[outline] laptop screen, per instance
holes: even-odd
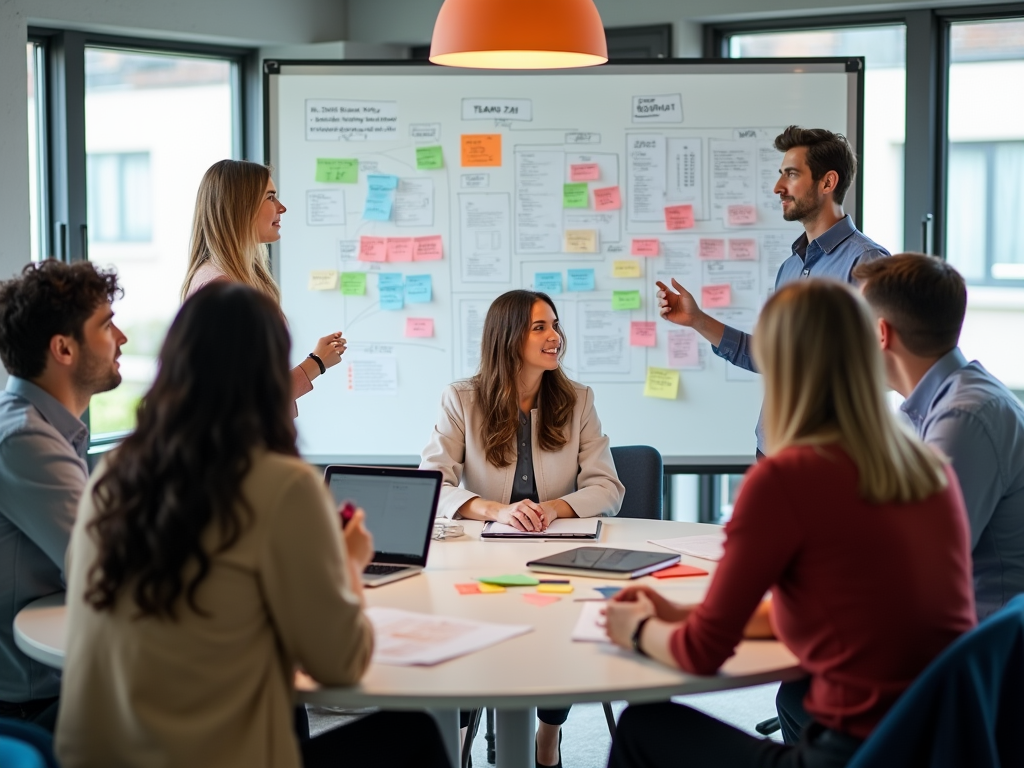
[[[367,527],[373,536],[376,554],[374,560],[402,564],[424,565],[431,535],[441,481],[440,472],[380,468],[331,466],[327,469],[326,480],[336,504],[349,500],[365,510]]]

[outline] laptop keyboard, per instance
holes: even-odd
[[[391,565],[369,564],[364,570],[364,574],[371,575],[387,575],[404,569],[408,566],[400,565]]]

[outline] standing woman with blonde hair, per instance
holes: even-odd
[[[287,209],[280,203],[268,166],[247,161],[222,160],[210,167],[204,175],[198,190],[193,221],[188,268],[181,292],[182,302],[210,282],[224,280],[248,285],[280,303],[280,291],[267,266],[267,244],[280,240],[280,217]],[[347,344],[340,331],[319,339],[311,353],[291,371],[292,393],[295,399],[311,391],[313,380],[340,361]]]

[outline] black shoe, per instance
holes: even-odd
[[[559,734],[559,739],[558,762],[553,766],[549,766],[540,763],[536,756],[536,745],[535,748],[535,764],[536,768],[562,768],[561,749],[561,745],[563,732],[560,729]]]

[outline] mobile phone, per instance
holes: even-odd
[[[353,502],[349,500],[345,500],[339,511],[343,529],[347,525],[355,514],[356,508]]]

